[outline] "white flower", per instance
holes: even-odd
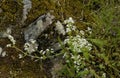
[[[12,45],[11,44],[7,44],[6,47],[11,47]]]
[[[66,33],[71,32],[71,29],[70,28],[66,28]]]
[[[54,53],[54,50],[52,48],[51,49],[41,50],[39,52],[41,54],[41,57],[48,57],[50,53]],[[47,54],[47,53],[49,53]],[[41,58],[42,59],[42,58]]]
[[[7,34],[11,34],[11,28],[7,28],[6,34],[7,32]]]
[[[51,50],[47,49],[46,48],[46,52],[49,52]]]
[[[72,26],[72,30],[75,31],[76,30],[76,26]]]
[[[66,29],[66,33],[73,31],[77,30],[76,29],[76,26],[70,25],[72,24],[67,24],[66,27],[67,25]]]
[[[48,36],[48,34],[45,34],[46,39]]]
[[[63,26],[60,21],[57,21],[56,26],[56,30],[57,30],[59,34],[61,34],[65,35],[65,31]]]
[[[42,54],[43,55],[47,52],[45,51],[43,51]]]
[[[72,23],[74,23],[74,19],[73,21],[72,16],[71,18],[70,16],[68,21]]]
[[[36,41],[36,40],[31,39],[29,40],[33,45]]]
[[[77,61],[74,61],[74,64],[77,64]]]
[[[42,59],[43,59],[43,57],[39,57]]]
[[[19,59],[23,58],[23,55],[21,54],[17,55],[19,56]]]
[[[103,73],[102,76],[104,78],[106,78],[106,73]]]
[[[49,51],[52,53],[54,53],[54,50]]]
[[[6,55],[6,51],[3,51],[1,55],[3,57],[7,56]]]
[[[83,35],[86,33],[82,30],[80,30],[80,34]]]
[[[13,36],[12,35],[8,35],[8,38],[12,43],[14,46],[16,42]]]
[[[37,45],[36,40],[30,39],[29,42],[25,43],[24,46],[24,50],[31,54],[33,52],[35,52],[38,48],[38,43]]]
[[[66,25],[66,33],[73,31],[77,30],[76,29],[76,26],[74,26],[74,22],[72,18],[70,17],[69,19],[64,21],[64,22]]]
[[[65,58],[67,54],[66,55],[66,51],[63,56],[63,58]]]
[[[39,53],[41,54],[43,51],[44,50],[40,50]]]
[[[92,33],[92,29],[89,27],[87,27],[87,31],[89,32],[90,35]]]
[[[71,23],[74,23],[74,19],[73,21],[72,17],[68,17],[70,18],[64,21],[65,24]]]
[[[91,50],[91,46],[93,46],[85,39],[80,37],[80,35],[75,35],[77,36],[72,36],[67,39],[64,40],[64,44],[67,44],[73,47],[68,47],[75,52],[79,52],[78,53],[82,51],[81,49],[84,48],[88,49],[90,51]]]
[[[30,46],[30,44],[29,43],[25,43],[24,46],[24,50],[27,50]]]
[[[87,30],[89,31],[93,30],[89,27],[87,27]]]
[[[0,47],[0,53],[1,57],[5,57],[6,55],[6,51],[2,51],[4,50]]]

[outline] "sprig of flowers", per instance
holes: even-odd
[[[70,18],[66,20],[65,19],[64,24],[66,24],[66,33],[68,33],[72,31],[75,31],[76,30],[76,26],[74,26],[74,19],[73,21],[72,17],[68,17]]]
[[[38,49],[38,45],[36,41],[37,40],[30,39],[28,43],[27,41],[24,45],[24,50],[28,52],[30,54],[34,52]]]
[[[88,39],[84,38],[85,32],[86,31],[80,30],[81,31],[77,30],[76,26],[74,26],[74,21],[70,16],[70,18],[64,21],[64,22],[66,25],[66,32],[68,35],[66,39],[64,41],[64,45],[67,45],[67,47],[65,47],[67,50],[67,52],[64,52],[64,56],[63,57],[66,61],[66,62],[69,66],[70,64],[73,65],[75,72],[76,70],[76,74],[77,74],[81,72],[88,72],[88,68],[86,68],[86,65],[85,60],[87,59],[87,55],[83,55],[85,54],[89,54],[89,52],[90,52],[92,48],[92,44],[88,41],[86,40]],[[73,32],[71,31],[75,31],[76,35],[73,35],[68,32]],[[91,31],[90,29],[89,27],[89,31]]]
[[[93,45],[89,43],[86,39],[81,37],[80,35],[75,35],[77,36],[70,36],[66,39],[64,40],[64,44],[65,44],[69,45],[69,49],[70,49],[75,52],[79,52],[77,53],[82,52],[83,47],[84,48],[88,50],[89,52],[92,48],[90,47]]]
[[[7,28],[7,30],[5,34],[4,35],[10,40],[11,44],[7,44],[6,46],[8,47],[12,47],[11,46],[16,44],[16,40],[14,38],[11,34],[11,29],[9,28]]]

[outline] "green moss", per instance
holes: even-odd
[[[10,25],[15,25],[19,23],[17,23],[18,21],[18,16],[20,19],[22,10],[22,5],[20,5],[20,1],[16,2],[18,1],[8,0],[4,0],[1,5],[1,9],[4,11],[1,13],[1,17],[2,17],[0,22],[2,23],[0,23],[2,27],[8,27]]]
[[[51,12],[56,18],[57,19],[62,21],[70,17],[73,17],[79,24],[77,25],[81,25],[80,28],[82,25],[80,21],[81,18],[86,19],[82,21],[92,21],[92,19],[90,15],[90,11],[84,7],[84,5],[78,0],[61,0],[57,1],[51,0],[44,0],[46,1],[40,0],[32,0],[32,8],[28,15],[28,17],[26,22],[27,26],[29,24],[36,19],[41,15],[48,12]],[[82,11],[83,13],[85,15],[82,15]]]
[[[26,25],[27,25],[36,19],[41,15],[48,12],[52,12],[53,15],[55,15],[56,19],[62,20],[62,21],[67,18],[70,17],[72,17],[76,19],[77,20],[78,20],[82,17],[81,14],[82,16],[81,12],[84,11],[84,16],[88,15],[90,13],[86,13],[84,6],[79,0],[61,0],[57,1],[53,0],[44,0],[46,1],[40,0],[32,0],[32,8],[29,13],[28,16],[27,20],[26,21]],[[6,0],[2,3],[1,7],[2,5],[1,9],[2,8],[4,12],[3,11],[2,17],[5,17],[5,21],[4,23],[8,24],[6,25],[10,24],[14,24],[15,25],[18,20],[20,21],[22,17],[22,8],[23,10],[22,1],[20,0],[15,1],[11,0]],[[90,17],[91,16],[87,17],[86,18],[86,19]]]

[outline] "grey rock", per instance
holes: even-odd
[[[59,43],[54,43],[56,44],[52,44],[51,46],[52,50],[53,48],[55,52],[61,50],[62,49]]]
[[[22,24],[24,23],[24,22],[27,18],[28,12],[31,10],[32,6],[32,1],[30,0],[23,0],[23,6],[24,4],[23,9],[23,13]]]
[[[41,33],[51,24],[52,24],[53,21],[52,21],[54,18],[54,16],[49,13],[45,14],[41,16],[35,21],[32,23],[25,29],[24,34],[24,38],[27,42],[28,41],[31,39],[36,40]]]

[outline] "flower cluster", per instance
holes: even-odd
[[[74,21],[72,17],[69,17],[69,19],[66,19],[64,22],[65,24],[72,23],[73,25]]]
[[[77,36],[70,36],[66,39],[64,40],[64,44],[65,44],[69,45],[69,49],[75,52],[79,52],[77,53],[82,52],[83,48],[89,51],[93,48],[90,47],[93,45],[89,43],[86,39],[81,37],[80,35],[75,35]]]
[[[24,45],[24,50],[27,51],[30,55],[33,51],[34,53],[38,48],[38,43],[37,45],[36,40],[30,39],[28,43],[27,41]]]
[[[6,47],[10,47],[16,44],[16,40],[14,38],[11,34],[11,28],[7,28],[7,31],[3,34],[5,38],[6,36],[10,41],[12,44],[7,44]]]
[[[86,72],[89,71],[85,69],[88,69],[84,66],[86,66],[85,60],[88,58],[85,56],[84,57],[84,53],[88,53],[92,48],[92,44],[87,41],[84,37],[85,33],[85,31],[81,30],[80,31],[76,29],[75,25],[74,27],[74,22],[72,18],[67,19],[69,20],[65,20],[65,23],[67,27],[66,30],[66,34],[68,32],[68,36],[67,37],[64,41],[64,45],[67,45],[66,50],[67,48],[68,52],[65,52],[63,58],[67,59],[66,60],[66,63],[71,64],[75,65],[74,66],[74,68],[76,72],[77,73],[81,72],[82,69],[82,72]],[[70,31],[75,31],[76,35],[73,36],[72,34],[69,34],[69,32],[72,32]],[[91,31],[90,27],[89,29],[88,27],[88,31]]]
[[[51,49],[41,50],[39,52],[41,55],[41,57],[39,58],[44,59],[51,57],[49,56],[54,53],[54,51],[51,47]]]
[[[16,43],[16,41],[12,35],[8,34],[7,36],[10,41],[13,43],[11,44],[7,44],[6,47],[11,47],[15,45]]]
[[[83,58],[79,55],[75,55],[71,54],[71,60],[72,58],[74,65],[74,69],[75,67],[77,74],[80,70],[80,66],[82,65],[85,65],[84,61],[83,63],[82,61],[86,58]]]
[[[12,42],[13,45],[15,45],[16,41],[12,35],[8,35],[8,39]]]
[[[89,27],[87,27],[86,33],[87,31],[90,35],[92,33],[92,29]]]
[[[67,56],[66,52],[64,55],[64,58],[67,59],[66,62],[69,62],[71,59],[74,64],[74,67],[77,73],[80,71],[81,66],[85,66],[85,62],[83,61],[85,61],[85,57],[80,57],[82,56],[78,53],[83,53],[83,55],[85,51],[89,52],[92,48],[91,49],[92,45],[93,44],[90,44],[87,40],[83,38],[79,35],[75,35],[77,36],[69,36],[67,40],[66,38],[64,41],[65,42],[63,43],[68,45],[68,50],[72,51],[70,54],[69,52]],[[69,54],[71,58],[68,58],[68,57]]]
[[[66,33],[73,31],[75,31],[76,27],[75,25],[74,27],[74,21],[71,16],[70,18],[64,21],[64,24],[66,24]]]

